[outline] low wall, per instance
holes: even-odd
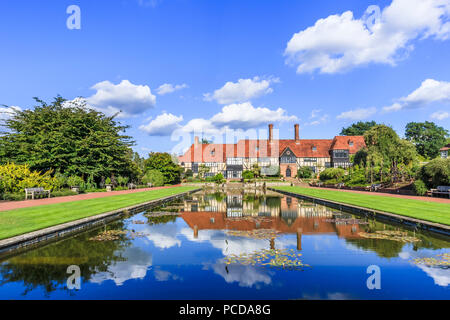
[[[345,211],[366,217],[375,219],[388,221],[405,225],[413,228],[414,229],[420,229],[438,233],[443,235],[450,236],[450,226],[418,219],[391,213],[356,206],[323,199],[302,195],[295,193],[268,188],[269,190],[294,197],[323,205],[337,209],[341,211]]]
[[[53,241],[59,240],[65,237],[104,225],[108,223],[121,218],[126,215],[133,215],[163,203],[169,202],[200,190],[200,189],[193,190],[159,199],[120,209],[94,216],[85,218],[43,229],[6,239],[0,241],[0,257],[11,252],[27,248],[27,249]]]

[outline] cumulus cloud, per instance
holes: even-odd
[[[223,107],[221,111],[213,116],[209,119],[199,118],[195,118],[182,125],[180,124],[183,119],[182,115],[178,117],[171,114],[166,113],[159,116],[148,124],[140,127],[140,129],[152,135],[169,135],[177,130],[180,133],[202,133],[209,136],[222,134],[228,129],[239,129],[244,130],[257,127],[272,122],[285,122],[298,120],[297,116],[291,116],[287,114],[286,110],[279,108],[275,110],[263,107],[255,107],[249,102],[239,104],[232,104]]]
[[[378,7],[374,6],[369,7],[366,15],[360,19],[356,19],[352,11],[347,11],[341,14],[331,15],[326,18],[317,20],[314,25],[293,35],[285,48],[286,63],[297,66],[297,73],[310,73],[317,70],[321,73],[333,73],[340,72],[371,63],[377,63],[393,65],[413,50],[412,40],[431,38],[445,40],[450,36],[450,0],[393,0],[391,4],[380,11]]]
[[[150,135],[155,136],[170,136],[174,130],[180,128],[179,122],[183,121],[183,116],[177,116],[170,113],[164,113],[159,115],[149,123],[146,125],[141,125],[139,128]]]
[[[354,120],[361,120],[366,119],[375,114],[377,110],[377,109],[373,107],[374,108],[361,108],[353,110],[342,112],[341,114],[337,116],[337,119]]]
[[[0,121],[9,119],[16,111],[20,111],[22,110],[20,107],[16,106],[11,106],[9,107],[0,107]]]
[[[162,85],[156,90],[159,95],[165,95],[180,90],[187,88],[188,88],[188,85],[186,84],[177,85],[167,84],[167,83]]]
[[[281,122],[294,121],[298,120],[296,116],[289,116],[285,110],[281,108],[275,110],[259,107],[256,108],[249,102],[238,104],[231,104],[223,107],[222,111],[212,117],[210,122],[220,127],[227,126],[230,128],[235,129],[239,128],[246,129],[259,126],[271,122]]]
[[[127,80],[124,80],[116,85],[108,81],[99,82],[90,88],[98,92],[86,99],[88,105],[108,115],[112,115],[120,111],[119,117],[127,117],[136,116],[154,107],[156,103],[156,96],[152,94],[150,87],[143,85],[136,85]]]
[[[432,79],[427,79],[423,81],[420,87],[407,96],[399,99],[393,104],[391,106],[387,106],[383,108],[383,112],[389,112],[398,111],[404,109],[413,109],[423,107],[425,107],[434,103],[439,103],[446,104],[450,103],[450,82],[440,81]]]
[[[273,92],[273,89],[269,86],[273,83],[279,82],[279,79],[275,78],[269,79],[262,79],[258,77],[254,77],[253,79],[239,79],[238,82],[228,82],[221,88],[211,93],[204,94],[204,99],[207,101],[216,101],[220,104],[229,104],[238,103],[250,100]]]
[[[431,116],[432,119],[439,120],[441,121],[446,119],[450,117],[450,113],[445,111],[438,111],[434,113]]]

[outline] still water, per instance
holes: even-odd
[[[276,194],[247,193],[237,192],[225,194],[200,192],[160,207],[138,214],[79,235],[13,256],[0,258],[0,299],[450,299],[450,270],[448,263],[450,240],[426,233],[407,230],[400,227],[358,217],[323,206]],[[79,266],[81,272],[80,289],[68,289],[67,281],[71,274],[66,269],[72,265]],[[368,273],[369,266],[375,266],[377,278],[370,278],[374,269]],[[380,289],[368,289],[368,278],[370,288],[378,284]],[[432,257],[436,260],[414,260]]]

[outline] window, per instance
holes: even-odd
[[[281,163],[296,163],[296,157],[292,156],[288,157],[289,156],[285,156],[281,157]]]
[[[352,146],[350,147],[354,146],[354,145],[353,141],[349,141],[349,146]]]
[[[227,158],[227,165],[243,165],[243,158]]]
[[[211,156],[214,156],[215,154],[215,149],[210,152]]]
[[[317,162],[317,158],[304,158],[303,161],[306,162]]]
[[[333,157],[336,158],[347,158],[349,157],[349,153],[348,150],[334,150],[333,153]]]

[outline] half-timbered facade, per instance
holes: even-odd
[[[265,140],[241,140],[235,144],[201,144],[196,136],[194,144],[187,150],[185,154],[179,157],[179,163],[185,170],[191,169],[196,176],[204,165],[209,168],[204,176],[213,176],[220,172],[228,179],[241,179],[243,171],[252,169],[256,163],[260,169],[262,175],[275,175],[279,172],[285,178],[295,178],[299,167],[309,167],[317,174],[329,167],[339,167],[346,168],[352,165],[349,157],[365,146],[364,138],[360,136],[337,136],[332,139],[299,139],[299,126],[295,124],[295,139],[273,139],[273,125],[269,125],[269,138]]]

